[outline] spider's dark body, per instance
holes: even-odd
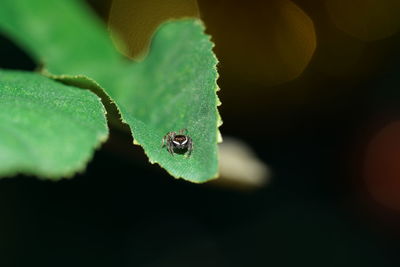
[[[174,132],[170,132],[165,135],[162,140],[162,147],[167,147],[168,152],[172,155],[174,155],[174,153],[181,154],[186,154],[190,156],[193,150],[193,142],[191,138],[186,134],[184,133],[188,133],[186,129],[181,129],[178,133]]]

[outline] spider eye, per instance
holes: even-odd
[[[188,139],[186,137],[185,140],[182,142],[180,143],[183,145],[187,143]]]

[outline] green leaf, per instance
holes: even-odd
[[[72,176],[75,172],[83,170],[86,164],[93,154],[93,150],[108,138],[108,129],[105,116],[105,110],[99,97],[89,91],[61,84],[41,75],[27,72],[7,71],[1,70],[0,76],[0,176],[10,176],[18,173],[31,174],[42,177],[56,179],[66,176]]]
[[[56,78],[73,80],[75,75],[83,75],[95,81],[109,96],[118,108],[123,122],[129,125],[136,144],[141,144],[151,163],[158,163],[172,175],[194,182],[203,182],[217,176],[217,143],[219,135],[218,128],[221,122],[217,110],[218,100],[216,95],[217,61],[212,51],[212,45],[200,21],[192,19],[169,22],[162,25],[154,36],[149,54],[145,60],[139,63],[129,62],[117,53],[101,23],[92,16],[78,1],[70,0],[0,0],[0,28],[28,51],[40,62],[44,62],[48,72]],[[171,156],[166,149],[161,148],[162,137],[169,131],[176,131],[187,128],[195,146],[191,158],[180,155]]]

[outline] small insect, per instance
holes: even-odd
[[[193,150],[193,143],[192,138],[187,135],[187,129],[181,129],[178,133],[174,132],[169,132],[163,137],[162,142],[162,148],[167,147],[168,152],[172,155],[174,155],[174,153],[181,154],[186,154],[187,152],[187,156],[190,156]]]

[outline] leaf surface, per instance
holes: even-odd
[[[10,176],[18,173],[31,174],[46,178],[58,179],[65,176],[72,176],[75,172],[83,170],[86,164],[93,154],[93,150],[101,144],[108,136],[108,130],[104,108],[99,97],[89,91],[61,84],[41,75],[27,72],[9,71],[1,70],[0,76],[0,176]]]

